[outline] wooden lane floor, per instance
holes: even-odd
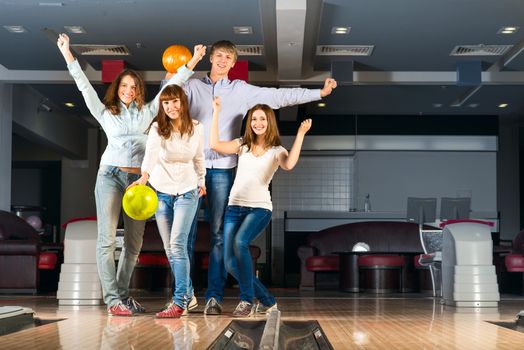
[[[332,293],[303,294],[294,291],[276,292],[283,320],[317,320],[334,349],[524,349],[524,334],[488,322],[513,321],[517,312],[524,308],[524,298],[513,296],[503,299],[497,308],[458,308],[441,306],[438,300],[413,294],[408,297],[381,297]],[[156,296],[145,296],[138,298],[150,312],[141,316],[129,318],[107,316],[105,307],[86,307],[58,306],[54,296],[0,296],[0,306],[16,305],[28,307],[36,311],[38,317],[46,321],[60,319],[65,319],[0,337],[0,349],[145,349],[149,350],[172,349],[206,349],[232,319],[231,314],[238,301],[235,297],[226,297],[224,301],[224,312],[222,316],[203,316],[203,297],[199,296],[200,307],[188,316],[180,319],[154,319],[154,312],[162,308],[165,298]],[[250,318],[258,321],[264,317]]]

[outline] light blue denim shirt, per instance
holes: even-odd
[[[148,127],[153,119],[157,115],[159,108],[159,92],[152,101],[146,104],[139,110],[134,102],[130,104],[128,108],[122,102],[120,115],[114,115],[110,113],[102,102],[91,84],[82,70],[77,60],[68,65],[68,70],[75,81],[78,88],[82,93],[87,106],[93,116],[100,124],[106,134],[108,140],[108,144],[101,158],[100,165],[107,165],[125,167],[140,167],[144,156],[147,137],[145,131]],[[194,73],[183,65],[178,71],[164,86],[171,84],[176,84],[180,86]]]
[[[259,87],[249,84],[242,80],[231,81],[227,78],[217,81],[214,85],[208,76],[201,79],[191,79],[183,86],[189,100],[191,117],[203,123],[205,130],[205,145],[204,150],[207,168],[218,168],[227,169],[235,167],[237,163],[237,155],[223,155],[210,149],[209,140],[213,109],[212,102],[214,96],[219,96],[221,100],[221,111],[219,115],[219,132],[221,140],[232,140],[239,137],[243,119],[249,109],[257,104],[267,104],[273,109],[320,100],[320,89],[288,88],[275,88]]]

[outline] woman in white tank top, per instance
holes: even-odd
[[[218,129],[220,105],[220,97],[215,97],[213,104],[214,109],[210,137],[210,147],[217,152],[227,154],[238,154],[239,158],[237,171],[234,183],[230,193],[228,206],[224,218],[224,260],[227,271],[238,280],[240,289],[240,302],[233,313],[234,317],[250,317],[254,312],[266,313],[277,307],[275,298],[259,280],[254,276],[249,244],[264,230],[271,220],[272,204],[269,189],[269,185],[274,174],[279,167],[285,170],[291,170],[297,164],[305,134],[311,127],[311,119],[304,120],[299,127],[295,141],[289,153],[281,144],[276,119],[274,112],[269,106],[260,104],[253,107],[248,113],[245,132],[243,138],[227,141],[220,141]],[[259,303],[255,306],[253,302],[255,296]]]

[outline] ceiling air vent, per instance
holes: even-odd
[[[374,47],[373,45],[321,45],[316,48],[316,55],[321,56],[369,56],[372,54]]]
[[[237,51],[238,56],[259,56],[263,55],[263,46],[261,45],[236,45]]]
[[[131,54],[125,45],[101,45],[79,44],[70,44],[71,48],[77,53],[82,55],[103,56],[126,56]]]
[[[513,45],[458,45],[451,51],[450,56],[499,56],[505,54]]]

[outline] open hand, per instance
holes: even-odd
[[[146,185],[148,181],[149,176],[142,175],[139,179],[130,184],[126,189],[126,190],[134,186],[139,185]]]
[[[299,133],[303,133],[303,134],[307,133],[310,129],[312,125],[312,119],[307,119],[303,121],[302,121],[299,127],[298,132]]]

